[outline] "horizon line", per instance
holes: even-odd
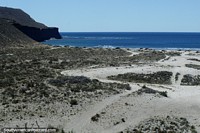
[[[62,32],[65,33],[63,32],[68,33],[200,33],[200,31],[59,31],[61,34]]]

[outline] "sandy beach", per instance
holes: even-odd
[[[200,132],[200,78],[200,53],[195,51],[156,50],[144,49],[77,49],[80,51],[97,53],[95,58],[79,56],[76,61],[76,66],[68,67],[70,63],[74,63],[75,59],[65,60],[67,62],[63,68],[54,68],[50,66],[50,71],[57,71],[54,76],[47,77],[42,81],[49,91],[49,96],[44,95],[41,100],[37,100],[37,96],[31,98],[33,102],[21,102],[17,96],[18,102],[9,101],[9,97],[2,102],[0,106],[1,114],[0,127],[29,127],[52,127],[57,128],[65,132],[84,133],[95,133],[142,132],[146,132],[169,131],[190,133]],[[78,51],[74,48],[48,48],[42,51],[55,51],[57,50]],[[62,58],[58,57],[58,60],[52,60],[59,66],[64,62]],[[43,57],[37,60],[41,63],[45,61],[45,52]],[[86,65],[78,64],[85,60],[89,62]],[[117,55],[107,57],[110,55],[108,50]],[[26,89],[23,96],[31,90]],[[105,57],[102,57],[102,50],[105,54]],[[1,56],[9,53],[2,52]],[[31,62],[32,59],[25,60]],[[1,89],[1,93],[6,90]],[[34,84],[31,88],[35,88]],[[6,98],[1,96],[1,99]]]

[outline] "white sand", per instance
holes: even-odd
[[[83,113],[78,115],[64,126],[65,131],[86,132],[90,132],[115,133],[123,130],[128,127],[132,127],[136,126],[139,122],[152,116],[175,116],[187,118],[190,123],[195,126],[198,132],[200,132],[200,86],[180,86],[181,79],[185,74],[200,75],[200,71],[195,69],[185,67],[185,64],[195,64],[200,65],[200,62],[192,61],[186,59],[193,58],[200,59],[200,57],[196,56],[192,56],[186,55],[193,52],[183,52],[181,56],[170,57],[168,60],[162,60],[156,63],[138,66],[134,65],[130,67],[112,67],[91,69],[71,70],[62,72],[62,74],[74,76],[84,76],[89,77],[92,79],[97,79],[104,82],[115,82],[106,78],[107,76],[121,74],[129,72],[140,73],[150,73],[158,71],[169,71],[173,72],[172,85],[156,85],[146,84],[149,87],[156,90],[164,91],[168,91],[168,98],[145,94],[141,96],[126,95],[142,87],[139,87],[145,84],[137,85],[137,83],[129,83],[133,89],[125,93],[110,97],[100,102],[93,106]],[[90,118],[96,114],[96,113],[101,114],[101,112],[106,112],[103,114],[98,122],[92,122]],[[180,73],[179,80],[175,82],[175,75],[178,71]],[[121,118],[125,118],[125,122],[121,122]],[[117,121],[120,124],[114,125]],[[125,105],[126,102],[129,105]]]

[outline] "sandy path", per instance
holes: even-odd
[[[120,82],[118,81],[108,80],[106,76],[121,74],[129,72],[140,73],[149,73],[159,71],[169,71],[173,72],[172,81],[172,85],[155,85],[145,84],[148,86],[150,86],[154,89],[167,91],[169,98],[165,99],[161,98],[153,98],[148,96],[140,97],[126,97],[127,95],[140,88],[136,83],[130,83],[132,90],[117,95],[111,96],[93,105],[85,111],[75,116],[67,123],[65,123],[64,127],[65,131],[86,132],[101,132],[106,133],[117,132],[121,131],[125,129],[129,126],[138,124],[142,120],[151,116],[158,115],[174,115],[187,118],[191,123],[195,125],[198,131],[200,131],[200,114],[200,99],[199,101],[200,93],[200,89],[197,87],[188,87],[180,86],[181,80],[184,74],[200,75],[200,71],[190,68],[185,67],[185,64],[196,64],[200,65],[200,62],[188,60],[190,58],[199,58],[199,57],[187,55],[190,52],[183,52],[181,56],[169,57],[154,64],[148,64],[141,66],[134,65],[130,67],[117,67],[97,68],[83,69],[64,71],[61,73],[65,75],[76,76],[84,76],[88,77],[92,79],[97,79],[103,82]],[[102,119],[101,126],[91,122],[91,117],[98,113],[99,113],[103,110],[106,112],[107,118]],[[119,124],[115,126],[109,126],[113,119],[121,119],[117,117],[122,115],[127,118],[126,122]],[[121,104],[126,102],[134,104],[134,107],[130,107],[118,106]],[[176,82],[175,79],[176,73],[180,73]],[[173,89],[167,89],[171,87]]]
[[[168,91],[169,98],[160,98],[149,95],[144,95],[141,97],[128,97],[122,98],[120,102],[116,103],[110,107],[110,111],[109,109],[106,109],[110,112],[112,112],[113,116],[119,116],[122,114],[123,118],[127,118],[126,122],[118,124],[119,125],[109,127],[104,130],[103,132],[108,133],[114,133],[122,131],[131,125],[133,127],[135,126],[141,121],[155,115],[164,116],[170,115],[182,117],[187,118],[190,122],[191,124],[196,126],[199,131],[200,119],[199,120],[200,113],[199,115],[200,111],[199,112],[200,106],[200,101],[198,97],[200,96],[200,92],[197,88],[185,87],[187,88],[177,89],[174,91],[176,92]],[[134,106],[129,106],[125,109],[118,112],[114,110],[120,110],[119,106],[118,105],[124,103],[132,103],[133,105]],[[112,113],[108,113],[108,117],[110,114]]]
[[[80,114],[75,116],[75,118],[73,118],[73,120],[68,123],[67,122],[64,126],[64,130],[67,131],[73,131],[78,133],[79,132],[84,132],[84,127],[85,127],[90,124],[91,120],[91,117],[97,114],[98,113],[107,106],[108,106],[113,103],[120,99],[120,97],[125,96],[133,92],[134,90],[135,92],[135,89],[131,89],[130,91],[127,90],[126,92],[116,95],[109,97],[98,103],[97,103],[90,108],[87,109],[87,111],[85,111]]]

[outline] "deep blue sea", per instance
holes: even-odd
[[[100,47],[113,48],[117,47],[126,48],[143,48],[164,49],[200,49],[200,33],[169,32],[62,32],[61,34],[63,38],[64,39],[56,40],[49,40],[44,42],[45,44],[54,45],[64,46],[87,47]]]

